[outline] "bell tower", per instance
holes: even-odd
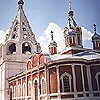
[[[22,0],[18,0],[18,6],[17,13],[9,29],[9,33],[7,34],[6,35],[5,43],[4,44],[0,46],[0,81],[1,79],[0,86],[0,100],[8,100],[9,96],[8,91],[9,93],[9,87],[7,79],[10,77],[15,76],[17,74],[22,72],[26,69],[27,61],[33,54],[34,56],[34,53],[39,53],[41,52],[41,48],[39,43],[36,41],[35,34],[33,33],[26,16],[23,9],[24,3],[24,1]]]
[[[37,49],[37,45],[39,47],[38,45],[39,45],[36,40],[35,37],[35,35],[32,31],[26,16],[24,12],[23,7],[24,3],[23,0],[19,0],[18,3],[18,7],[17,14],[13,22],[12,23],[11,28],[10,26],[9,34],[6,35],[6,41],[5,39],[6,49],[6,55],[12,55],[14,54],[19,55],[18,58],[21,54],[21,56],[26,56],[27,54],[27,57],[37,52],[38,51],[38,52],[41,52],[41,48],[38,48],[38,50]]]

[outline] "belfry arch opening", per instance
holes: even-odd
[[[31,54],[31,47],[29,43],[27,42],[26,42],[22,44],[22,53],[24,54],[28,53]]]
[[[14,43],[10,43],[8,46],[7,51],[8,56],[10,54],[15,54],[16,52],[16,44]]]

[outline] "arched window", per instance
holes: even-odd
[[[65,74],[61,75],[61,82],[62,88],[62,92],[71,92],[71,75],[67,73],[63,73]]]
[[[45,94],[46,92],[46,84],[44,79],[41,79],[41,94]]]
[[[34,83],[35,97],[35,100],[38,100],[38,83],[36,79]]]
[[[95,77],[96,78],[98,91],[100,91],[100,72],[98,72]]]
[[[32,83],[28,82],[28,96],[31,96],[31,84]]]
[[[22,44],[22,53],[24,54],[28,53],[31,54],[31,47],[29,43],[27,42],[26,42]]]
[[[8,55],[11,54],[15,54],[16,52],[16,44],[15,43],[11,43],[8,47],[7,49],[7,53]]]
[[[22,94],[25,98],[26,94],[26,86],[27,85],[23,84],[23,88],[22,92],[23,90]]]
[[[21,95],[21,85],[18,85],[18,97],[22,96]]]

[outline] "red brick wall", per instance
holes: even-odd
[[[49,83],[51,84],[49,84],[50,86],[50,93],[57,93],[57,77],[56,68],[53,68],[49,70],[50,76],[49,75],[50,81]]]

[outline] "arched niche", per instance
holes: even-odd
[[[14,43],[9,43],[7,46],[7,55],[14,54],[16,54],[16,44]]]
[[[26,54],[31,54],[31,47],[30,43],[26,42],[25,41],[22,45],[22,53],[24,54],[28,53]]]

